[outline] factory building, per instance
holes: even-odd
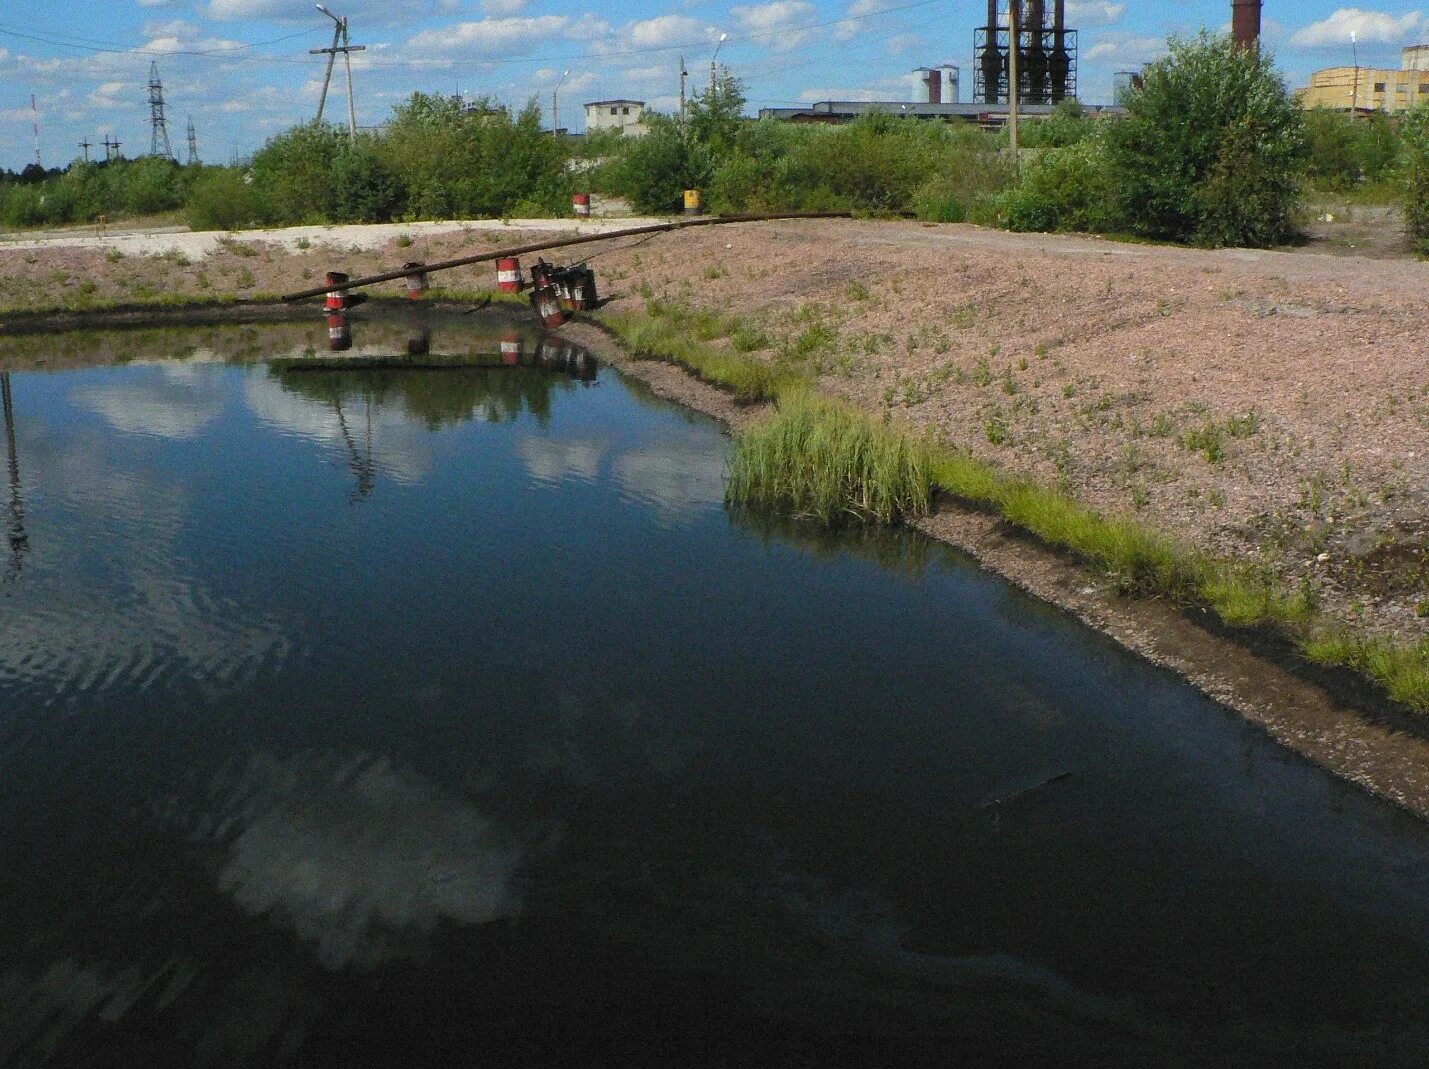
[[[590,133],[606,130],[617,130],[624,136],[643,136],[648,130],[644,123],[645,101],[618,99],[585,103],[586,131]]]
[[[1421,101],[1429,101],[1429,44],[1404,48],[1400,69],[1345,66],[1323,69],[1312,74],[1309,86],[1296,92],[1300,102],[1306,109],[1321,108],[1360,113],[1379,111],[1393,113],[1407,111]]]

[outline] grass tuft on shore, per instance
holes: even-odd
[[[776,413],[751,425],[739,434],[726,497],[734,504],[783,509],[833,524],[850,518],[890,524],[928,512],[933,491],[932,466],[926,445],[894,429],[878,425],[844,403],[790,389],[781,397]]]

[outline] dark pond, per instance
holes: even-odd
[[[1429,831],[1305,764],[1190,689],[939,547],[896,534],[831,536],[795,523],[728,513],[721,502],[728,443],[714,423],[662,402],[573,350],[523,338],[519,366],[302,372],[266,360],[327,347],[323,323],[40,338],[8,343],[10,422],[0,603],[0,1065],[235,1065],[1426,1064],[1429,1060]],[[499,365],[496,330],[462,317],[434,323],[428,354]],[[351,353],[404,354],[408,324],[371,313]]]

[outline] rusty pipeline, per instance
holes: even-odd
[[[432,263],[339,282],[282,295],[280,301],[290,302],[342,292],[405,278],[418,273],[430,274],[434,272],[588,243],[655,234],[693,227],[804,219],[849,218],[849,213],[821,212],[817,213],[800,213],[744,214],[691,218],[599,234],[554,240]],[[360,297],[348,298],[348,306],[358,301]]]

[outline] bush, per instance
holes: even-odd
[[[1400,180],[1406,201],[1405,210],[1406,231],[1421,254],[1429,256],[1429,101],[1421,101],[1410,114],[1404,126]]]
[[[260,212],[258,200],[251,185],[240,171],[234,168],[211,168],[194,182],[185,207],[190,227],[196,230],[235,230],[256,222]]]
[[[1309,178],[1320,188],[1342,191],[1361,183],[1379,183],[1389,175],[1399,151],[1401,137],[1395,120],[1381,113],[1354,118],[1344,113],[1318,107],[1304,115],[1307,153],[1306,168]]]
[[[647,118],[648,133],[643,137],[630,140],[624,148],[619,167],[618,186],[638,212],[665,214],[680,211],[685,190],[706,188],[714,172],[713,157],[708,147],[694,138],[674,120],[664,116],[656,115]]]
[[[1148,67],[1142,87],[1129,95],[1127,117],[1107,130],[1108,157],[1121,215],[1132,232],[1148,237],[1211,245],[1269,245],[1290,239],[1305,149],[1302,112],[1275,71],[1268,50],[1238,48],[1229,37],[1203,34],[1194,39],[1172,38],[1170,55]],[[1250,209],[1224,202],[1231,195],[1249,198]]]
[[[1044,151],[1028,163],[1021,183],[997,200],[999,215],[1004,225],[1015,231],[1068,231],[1105,232],[1119,227],[1105,144],[1099,137],[1076,142],[1069,147]]]

